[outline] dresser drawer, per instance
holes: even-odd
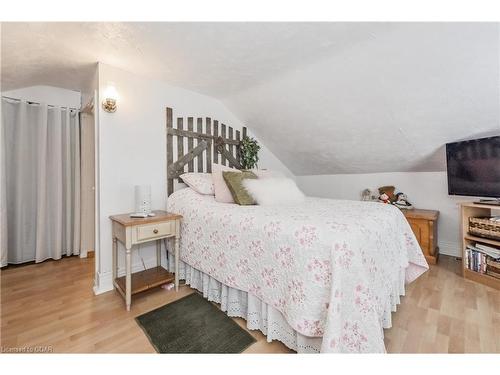
[[[150,224],[137,227],[137,240],[140,241],[151,239],[153,238],[166,236],[175,234],[175,222],[162,222],[154,224]]]

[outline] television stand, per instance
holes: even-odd
[[[491,205],[500,206],[500,198],[496,198],[498,199],[481,199],[478,201],[472,202],[475,204],[480,204]]]
[[[480,203],[478,202],[465,202],[461,204],[461,225],[462,249],[462,271],[464,278],[475,281],[496,289],[500,291],[500,278],[488,273],[488,268],[485,273],[478,272],[468,268],[466,260],[467,260],[467,246],[472,245],[474,246],[478,243],[496,248],[500,248],[500,240],[482,237],[469,233],[469,219],[472,217],[488,217],[495,216],[500,214],[500,206],[477,205],[473,203]]]

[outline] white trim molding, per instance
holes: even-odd
[[[101,273],[100,272],[96,272],[95,276],[95,280],[93,290],[95,295],[97,295],[110,291],[114,289],[112,281],[112,273],[110,270],[109,272],[105,272]]]

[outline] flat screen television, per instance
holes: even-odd
[[[446,144],[447,171],[448,181],[448,193],[451,195],[457,195],[481,197],[500,198],[500,136],[483,138]]]

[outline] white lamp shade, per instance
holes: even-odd
[[[104,92],[104,99],[110,99],[117,100],[118,98],[118,94],[116,89],[112,83],[110,83],[107,87]]]

